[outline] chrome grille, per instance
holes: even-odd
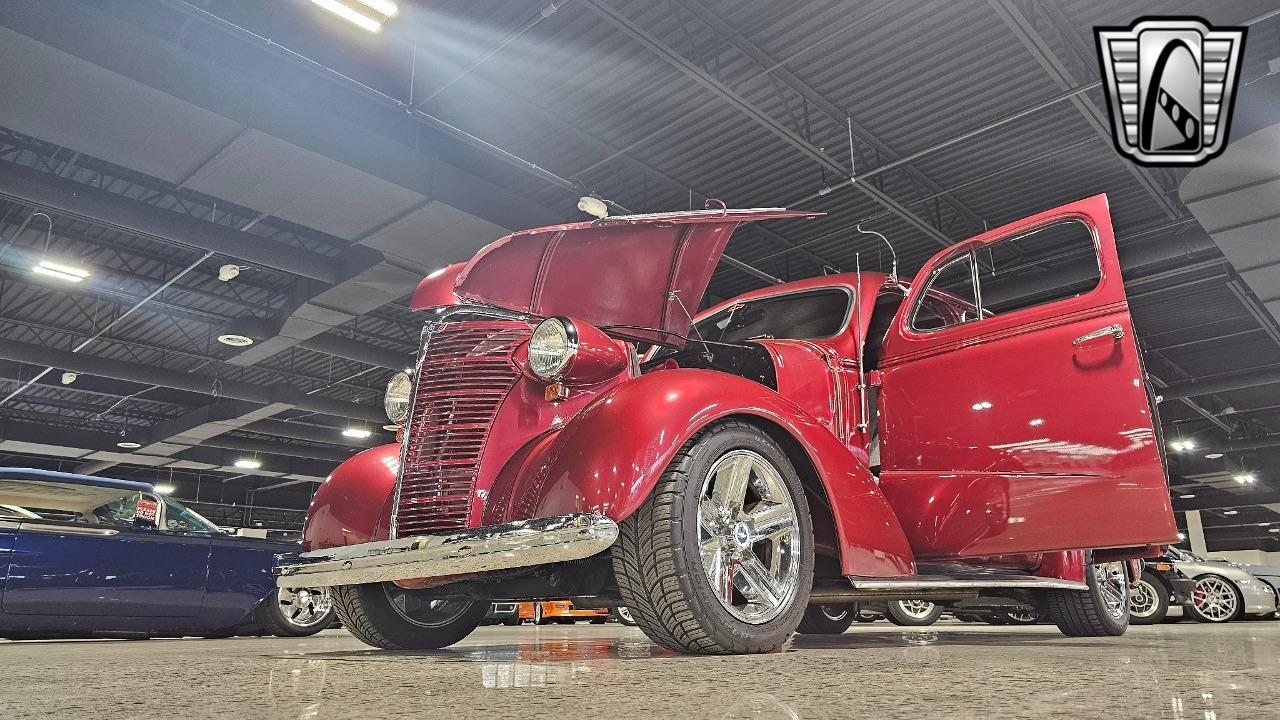
[[[405,431],[402,469],[396,497],[395,537],[402,537],[467,528],[473,504],[475,486],[485,443],[500,405],[521,373],[510,357],[516,346],[530,337],[532,330],[526,322],[514,320],[470,320],[443,323],[428,335],[417,374],[412,407]]]

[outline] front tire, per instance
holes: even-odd
[[[1085,570],[1087,590],[1052,590],[1047,592],[1047,607],[1050,617],[1066,636],[1077,637],[1120,636],[1126,631],[1129,623],[1129,587],[1125,562],[1115,562],[1090,565]]]
[[[934,624],[943,613],[943,608],[939,605],[927,601],[915,600],[900,600],[888,602],[886,618],[895,625],[902,626],[926,626]]]
[[[489,607],[488,599],[463,596],[443,597],[431,595],[424,596],[423,591],[405,590],[391,583],[372,583],[331,588],[338,616],[345,627],[360,640],[371,646],[394,650],[422,650],[443,648],[462,640],[480,625]]]
[[[619,537],[612,551],[614,573],[622,598],[643,631],[658,645],[680,652],[715,654],[756,653],[779,650],[799,624],[806,608],[814,567],[812,527],[804,490],[796,470],[778,445],[759,428],[741,421],[721,421],[710,426],[679,449],[645,503],[621,524]]]
[[[811,605],[807,608],[797,629],[800,634],[819,634],[836,635],[843,634],[852,624],[858,609],[856,604],[850,605]]]
[[[1130,623],[1136,625],[1149,625],[1161,623],[1165,618],[1169,609],[1169,593],[1162,581],[1154,573],[1144,570],[1141,577],[1134,585],[1131,595]]]
[[[1195,620],[1206,623],[1224,623],[1243,616],[1243,598],[1239,590],[1227,579],[1215,574],[1205,574],[1197,577],[1192,596],[1192,601],[1188,606],[1188,611]]]

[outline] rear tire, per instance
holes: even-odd
[[[892,623],[899,626],[926,626],[934,624],[943,613],[943,609],[940,605],[926,601],[912,600],[898,600],[888,602],[886,618]]]
[[[1130,623],[1134,625],[1149,625],[1161,623],[1165,618],[1169,609],[1169,592],[1166,587],[1156,574],[1150,571],[1144,570],[1143,574],[1133,586],[1130,615]]]
[[[1046,592],[1047,609],[1050,617],[1065,635],[1073,637],[1087,637],[1118,636],[1124,634],[1129,624],[1129,586],[1124,562],[1113,562],[1086,566],[1086,578],[1087,590],[1051,590]]]
[[[819,634],[836,635],[843,634],[852,624],[858,609],[855,603],[851,605],[811,605],[807,608],[797,629],[800,634]]]
[[[612,550],[614,573],[621,596],[639,626],[656,644],[680,652],[714,654],[756,653],[778,651],[800,623],[806,608],[814,567],[812,528],[803,485],[789,460],[775,441],[756,426],[730,419],[712,424],[679,450],[642,506],[621,524],[619,537]]]
[[[480,625],[489,607],[488,599],[459,596],[446,598],[421,596],[422,591],[404,590],[391,583],[371,583],[335,587],[331,590],[338,616],[345,627],[360,640],[371,646],[394,650],[419,650],[443,648],[462,640]]]

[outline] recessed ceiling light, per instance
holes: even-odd
[[[1225,510],[1227,511],[1223,511],[1223,515],[1230,516],[1232,516],[1238,514],[1238,510]]]
[[[261,462],[254,458],[243,458],[235,460],[234,464],[235,467],[245,469],[259,469],[261,466]]]
[[[153,487],[154,491],[158,494],[165,495],[169,495],[175,491],[175,486],[168,484],[160,484]]]
[[[142,446],[140,443],[132,441],[123,440],[116,443],[116,446],[123,449],[127,449],[131,450],[140,448]]]
[[[357,427],[346,427],[341,433],[344,437],[356,439],[365,439],[370,437],[372,433],[369,429]]]
[[[1203,456],[1207,459],[1218,459],[1222,458],[1225,454],[1218,452],[1210,453]]]
[[[1182,499],[1192,499],[1196,497],[1195,494],[1189,493],[1185,493],[1178,496]]]
[[[253,344],[254,340],[248,336],[237,334],[229,333],[220,335],[216,338],[220,343],[234,347],[244,347]]]
[[[34,273],[71,282],[80,282],[89,277],[90,272],[84,268],[42,258],[32,269]]]

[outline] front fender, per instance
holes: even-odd
[[[645,500],[680,447],[711,422],[732,416],[751,416],[784,431],[804,451],[825,492],[836,531],[844,574],[877,577],[914,574],[914,565],[909,545],[898,521],[864,464],[826,428],[790,401],[764,386],[726,373],[694,369],[676,369],[653,372],[628,381],[591,403],[560,429],[534,440],[514,457],[495,482],[483,524],[582,512],[599,513],[619,522],[631,515]],[[796,467],[804,476],[808,468]]]
[[[303,549],[307,551],[388,539],[391,508],[399,467],[399,444],[386,444],[363,451],[341,463],[317,490],[310,506],[303,532]]]

